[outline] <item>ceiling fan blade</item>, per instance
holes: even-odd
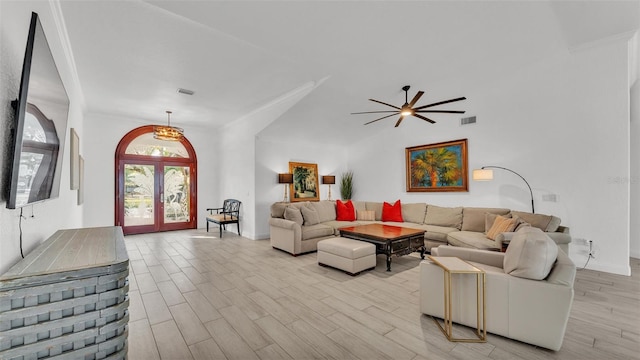
[[[402,114],[396,123],[394,127],[398,127],[404,118],[404,114],[403,116]]]
[[[391,110],[389,111],[375,111],[359,112],[355,112],[350,114],[362,114],[379,113],[398,113],[398,111],[396,110]]]
[[[435,106],[449,103],[464,100],[466,100],[466,97],[459,97],[461,98],[457,98],[439,102],[426,105],[414,108],[414,110],[418,110]]]
[[[364,124],[365,125],[367,125],[380,120],[396,115],[397,114],[392,114],[390,115],[389,115],[376,119],[372,121],[370,121]]]
[[[368,99],[371,101],[379,103],[384,105],[389,106],[396,109],[400,110],[400,107],[398,107],[394,105],[389,104],[384,102],[373,99]]]
[[[441,110],[419,110],[414,112],[419,113],[451,113],[462,114],[466,112],[464,111],[459,111]]]
[[[414,97],[409,104],[408,104],[410,108],[414,106],[415,104],[420,98],[424,93],[423,91],[418,91]]]
[[[432,120],[423,116],[418,114],[414,114],[414,116],[424,120],[433,124],[436,122]]]

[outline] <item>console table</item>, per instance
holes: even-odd
[[[456,257],[428,256],[431,261],[443,269],[444,273],[444,327],[433,315],[432,318],[449,341],[456,342],[486,342],[486,294],[485,271],[476,267],[469,263]],[[452,274],[470,274],[476,276],[476,309],[477,321],[475,334],[477,338],[468,339],[454,338],[452,326],[453,322],[452,308]],[[461,301],[470,301],[468,298]]]
[[[128,271],[129,263],[121,227],[102,227],[58,231],[0,277],[0,359],[76,359],[80,358],[111,359],[125,359],[127,354],[128,292]]]

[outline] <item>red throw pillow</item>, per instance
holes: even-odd
[[[382,210],[382,221],[404,222],[403,220],[401,208],[401,203],[399,199],[392,205],[386,202],[384,202]]]
[[[337,199],[336,204],[336,209],[337,213],[336,220],[341,221],[355,221],[356,217],[355,210],[352,202],[349,200],[345,203]]]

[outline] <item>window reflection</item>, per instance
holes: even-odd
[[[18,206],[48,198],[52,189],[57,158],[59,150],[59,139],[53,121],[47,118],[36,105],[28,103],[25,115],[25,124],[22,136],[22,149],[19,167],[16,202]]]
[[[127,147],[125,152],[126,154],[162,157],[167,157],[188,158],[189,156],[187,151],[183,144],[179,142],[171,142],[159,140],[154,138],[152,133],[145,133],[134,139]]]

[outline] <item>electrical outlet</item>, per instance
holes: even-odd
[[[553,202],[557,202],[558,200],[558,196],[555,194],[543,194],[542,197],[542,201]]]

